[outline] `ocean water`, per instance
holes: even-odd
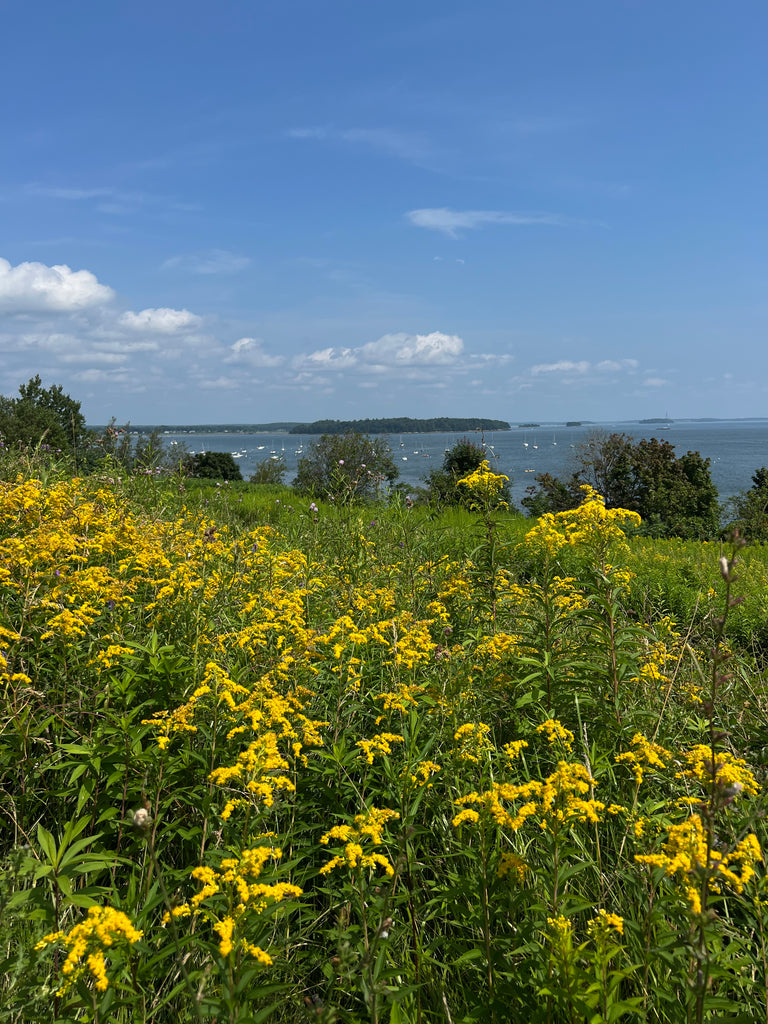
[[[569,427],[553,424],[528,429],[515,427],[508,431],[487,432],[483,435],[472,433],[436,433],[391,435],[387,436],[402,482],[417,486],[430,469],[440,467],[446,450],[466,435],[478,443],[484,441],[491,466],[510,477],[513,498],[518,504],[538,473],[547,472],[560,477],[570,475],[576,449],[596,430],[625,433],[635,439],[658,437],[674,445],[678,455],[695,450],[711,460],[711,474],[722,501],[751,486],[751,477],[757,468],[768,464],[768,419],[707,422],[675,422],[662,430],[660,425],[616,422]],[[165,443],[184,444],[192,452],[227,451],[233,454],[246,480],[260,461],[282,455],[288,468],[287,483],[295,476],[297,464],[317,437],[300,435],[169,433],[163,435]]]

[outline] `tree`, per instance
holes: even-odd
[[[93,434],[87,429],[84,415],[80,411],[81,403],[71,398],[57,384],[44,389],[40,376],[36,375],[27,384],[19,386],[19,398],[0,397],[0,435],[7,446],[32,447],[44,445],[53,451],[76,455],[89,446]]]
[[[458,481],[475,471],[488,457],[488,453],[482,445],[464,437],[445,453],[441,469],[432,469],[424,479],[428,499],[431,503],[439,505],[466,505],[470,500],[470,494],[466,488],[458,487]],[[504,485],[497,498],[511,507],[511,502],[508,485]]]
[[[625,508],[639,513],[643,521],[642,533],[661,537],[672,536],[701,539],[715,536],[719,530],[720,510],[717,491],[709,473],[710,460],[691,450],[678,458],[672,443],[654,438],[634,442],[624,434],[597,432],[587,439],[576,455],[576,468],[570,479],[564,482],[547,474],[536,478],[537,487],[531,488],[523,503],[534,515],[576,507],[581,501],[580,484],[588,483],[604,497],[608,508]]]
[[[737,527],[742,537],[749,541],[768,542],[768,468],[762,467],[752,475],[753,485],[751,489],[739,493],[731,499],[730,507],[735,517],[731,524],[732,527]]]
[[[257,463],[253,473],[249,478],[249,483],[273,485],[283,485],[287,468],[285,459],[281,456],[264,459]]]
[[[293,482],[294,488],[301,494],[316,498],[330,498],[339,502],[357,502],[376,498],[383,483],[390,485],[397,479],[399,472],[388,444],[383,438],[375,438],[355,433],[342,434],[325,434],[309,446],[307,453],[298,463],[297,475]]]
[[[187,470],[190,476],[195,478],[234,481],[242,481],[242,475],[239,467],[230,453],[226,452],[201,452],[191,456],[187,464]]]

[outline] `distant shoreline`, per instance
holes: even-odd
[[[198,435],[240,435],[255,434],[272,435],[289,434],[300,426],[308,426],[298,421],[284,421],[275,423],[253,424],[129,424],[128,432],[132,434],[149,434],[155,431],[161,434],[177,435],[181,434]],[[671,420],[660,419],[655,421],[644,420],[570,421],[541,421],[539,428],[544,429],[574,427],[578,421],[580,426],[593,426],[597,428],[608,426],[630,427],[640,425],[671,423],[678,425],[689,423],[752,422],[767,422],[768,416],[747,416],[743,417],[682,417]],[[382,433],[399,434],[440,433],[458,432],[477,429],[496,430],[512,428],[507,424],[503,427],[472,428],[460,427],[453,431],[449,428],[387,430]],[[102,433],[107,428],[108,424],[88,424],[88,428]],[[526,423],[514,423],[516,428],[525,427]],[[114,425],[123,430],[126,425]]]

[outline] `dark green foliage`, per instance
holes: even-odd
[[[439,417],[428,419],[416,419],[405,417],[397,418],[382,418],[346,421],[330,420],[322,420],[307,424],[298,424],[289,431],[293,434],[340,434],[353,433],[376,434],[391,434],[437,432],[452,432],[478,430],[510,430],[510,424],[505,421],[488,419]]]
[[[80,409],[81,403],[74,400],[57,385],[44,389],[40,376],[36,375],[27,384],[19,386],[19,398],[0,397],[0,436],[6,446],[25,447],[33,448],[43,444],[56,453],[79,454],[87,447],[91,437]]]
[[[466,505],[473,499],[467,488],[458,487],[458,481],[470,474],[480,466],[482,462],[488,460],[488,454],[483,445],[467,438],[463,438],[446,452],[441,469],[434,469],[424,478],[428,500],[437,506],[454,505]],[[499,503],[505,503],[511,507],[511,500],[507,484],[499,494]]]
[[[642,532],[650,536],[706,539],[718,535],[720,522],[718,495],[709,472],[710,460],[690,451],[678,457],[672,443],[654,438],[634,441],[625,434],[599,432],[592,435],[581,447],[576,457],[576,470],[566,482],[547,474],[536,478],[538,487],[530,489],[522,504],[534,515],[576,507],[581,503],[580,484],[588,483],[604,497],[608,508],[625,508],[638,512],[643,520]]]
[[[270,457],[259,462],[256,466],[254,471],[249,478],[249,483],[272,485],[283,485],[287,467],[284,459],[281,455],[274,458]]]
[[[336,501],[350,502],[374,499],[383,483],[392,485],[399,474],[386,440],[379,438],[375,439],[358,433],[342,434],[326,434],[310,445],[306,455],[299,461],[293,486],[301,494],[316,498],[328,497]]]
[[[239,467],[230,453],[226,452],[205,452],[192,455],[187,464],[187,470],[190,476],[203,479],[213,479],[231,481],[242,481],[242,475]]]
[[[565,483],[558,478],[548,473],[543,473],[535,476],[535,485],[529,486],[526,490],[526,495],[521,501],[522,506],[526,509],[529,515],[535,518],[540,516],[547,512],[556,512],[565,511],[578,506],[583,496],[579,488],[574,489],[572,484]]]
[[[741,535],[748,541],[768,541],[768,468],[762,467],[752,475],[753,486],[748,490],[740,492],[731,500],[730,505],[734,518],[730,526],[738,528]]]

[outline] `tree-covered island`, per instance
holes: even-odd
[[[433,432],[457,432],[491,430],[510,430],[510,425],[507,421],[479,418],[440,417],[425,419],[416,419],[407,417],[379,418],[346,421],[342,420],[322,420],[296,425],[288,432],[292,434],[344,434],[348,433],[379,434],[422,433]]]

